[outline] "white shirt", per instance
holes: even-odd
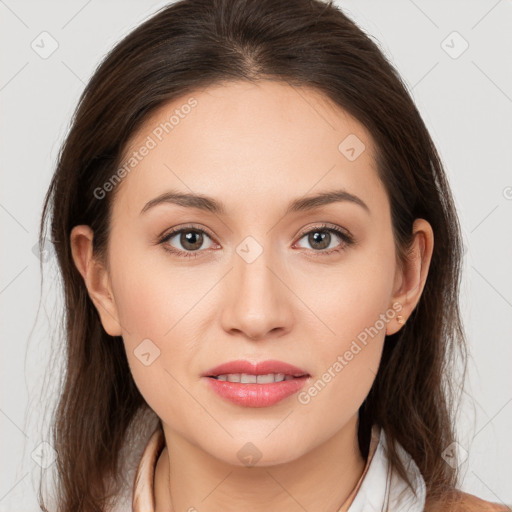
[[[387,511],[398,512],[423,512],[426,498],[426,484],[415,462],[399,443],[395,442],[396,449],[415,491],[416,495],[407,484],[396,472],[392,472],[385,451],[387,444],[387,439],[383,430],[374,427],[372,435],[380,436],[377,447],[366,474],[354,499],[347,512],[383,512]]]

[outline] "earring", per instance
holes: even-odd
[[[405,321],[402,315],[397,315],[397,320],[399,324],[405,324]]]

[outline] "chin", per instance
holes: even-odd
[[[290,438],[277,437],[271,440],[263,438],[259,435],[254,437],[247,436],[231,439],[228,443],[222,444],[216,444],[206,449],[211,455],[225,463],[230,465],[242,467],[263,467],[274,466],[291,462],[303,455],[303,451],[305,447],[304,438],[296,442],[290,442]],[[300,446],[301,450],[297,450]]]

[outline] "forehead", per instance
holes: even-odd
[[[261,207],[268,203],[281,204],[309,192],[342,187],[374,204],[387,199],[376,171],[373,140],[365,127],[319,92],[310,88],[292,86],[284,82],[263,81],[258,83],[229,82],[187,94],[164,105],[149,117],[127,145],[122,163],[127,171],[117,192],[116,203],[138,214],[146,202],[169,189],[222,197],[222,202],[233,209]]]

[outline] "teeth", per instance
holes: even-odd
[[[276,382],[280,382],[284,380],[285,376],[284,374],[280,373],[276,374],[257,375],[257,383],[263,383],[261,384]]]
[[[282,373],[261,375],[256,375],[241,373],[243,374],[228,374],[218,375],[216,378],[219,380],[224,381],[244,383],[254,383],[263,384],[276,382],[280,382],[286,380],[290,380],[294,378],[294,377],[290,375],[286,375]]]

